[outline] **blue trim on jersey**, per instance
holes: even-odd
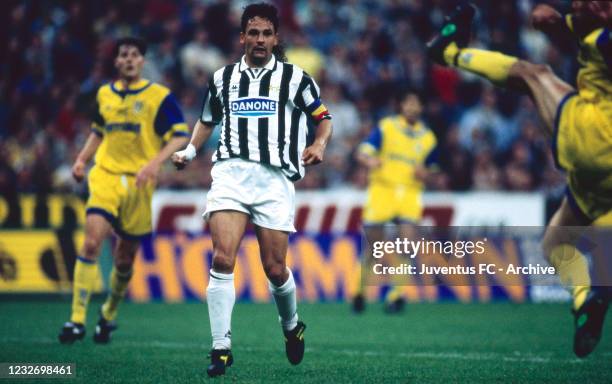
[[[560,170],[565,171],[565,170],[561,165],[558,156],[558,136],[560,119],[562,112],[562,110],[566,102],[572,97],[577,95],[579,93],[576,91],[572,91],[565,95],[560,102],[557,108],[555,116],[553,129],[552,148],[553,156],[556,167]]]
[[[306,106],[306,112],[310,114],[315,111],[318,107],[322,105],[322,103],[320,99],[315,99],[310,105]]]
[[[96,260],[93,260],[87,259],[81,256],[77,256],[77,260],[78,260],[86,264],[90,264],[91,265],[96,264]]]
[[[190,134],[188,132],[178,131],[173,133],[172,137],[190,137]]]
[[[596,45],[608,67],[608,70],[612,72],[612,43],[611,36],[612,32],[608,28],[604,28],[602,32],[596,41]]]
[[[440,151],[439,150],[439,146],[435,146],[430,152],[426,158],[425,161],[425,166],[428,167],[435,165],[439,163],[439,155]]]
[[[170,92],[163,100],[158,109],[154,123],[155,131],[159,136],[162,136],[171,129],[173,125],[185,122],[182,112],[174,95]]]
[[[150,80],[148,84],[147,84],[141,88],[137,89],[120,90],[116,89],[114,85],[114,81],[110,83],[110,87],[112,91],[122,97],[123,97],[128,94],[137,94],[143,91],[153,84]]]
[[[567,198],[568,202],[569,205],[572,210],[577,216],[580,219],[587,222],[591,222],[594,220],[590,218],[589,218],[587,214],[585,214],[579,206],[568,185],[565,189],[565,194]]]
[[[95,214],[101,215],[102,216],[114,227],[116,226],[117,218],[105,209],[95,207],[91,207],[86,209],[86,215]]]
[[[380,150],[380,149],[382,145],[382,132],[381,127],[377,125],[371,132],[367,139],[366,138],[365,143],[368,143],[372,145],[376,150]]]

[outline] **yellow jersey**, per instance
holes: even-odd
[[[142,79],[125,89],[122,81],[117,81],[101,86],[98,91],[96,98],[96,105],[92,119],[92,131],[104,139],[96,152],[95,161],[96,165],[111,173],[120,174],[135,174],[145,165],[157,155],[164,143],[174,136],[189,136],[189,131],[175,97],[166,86]]]
[[[587,33],[579,33],[575,31],[573,19],[570,14],[566,19],[567,24],[570,30],[578,36],[579,51],[578,60],[581,67],[578,73],[577,80],[577,87],[581,97],[596,103],[600,99],[606,99],[611,102],[612,88],[612,31],[607,28],[598,28]]]
[[[378,157],[381,161],[381,167],[370,171],[370,183],[377,183],[390,186],[402,186],[407,188],[420,190],[424,188],[422,182],[414,177],[415,168],[421,166],[429,166],[437,161],[437,141],[434,134],[422,121],[418,121],[412,125],[401,115],[396,115],[383,118],[371,133],[367,140],[360,145],[358,150],[369,155]]]

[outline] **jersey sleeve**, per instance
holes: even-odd
[[[172,137],[185,136],[189,136],[189,131],[181,110],[175,97],[171,92],[164,99],[160,105],[154,122],[155,132],[162,137],[164,141],[168,141]]]
[[[202,123],[213,126],[218,124],[221,122],[223,115],[223,111],[221,102],[218,95],[217,88],[215,84],[213,79],[211,79],[206,90],[205,89],[204,98],[200,120]]]
[[[370,132],[370,134],[367,139],[360,144],[358,148],[358,152],[364,153],[371,156],[375,156],[377,152],[381,149],[382,145],[382,130],[379,124]]]
[[[607,66],[609,72],[612,73],[612,31],[608,28],[604,28],[601,32],[596,41],[596,45],[603,59]]]
[[[104,137],[104,129],[105,121],[100,111],[100,105],[99,101],[100,93],[98,92],[94,101],[92,104],[90,113],[91,123],[92,132],[100,137]]]
[[[439,154],[440,152],[436,137],[430,130],[430,136],[428,140],[430,144],[430,150],[428,154],[425,159],[424,165],[429,168],[435,169],[439,168]]]
[[[320,89],[314,80],[308,74],[304,73],[294,100],[295,104],[306,113],[313,122],[317,124],[323,120],[332,118],[332,117],[327,108],[322,102],[320,96]]]

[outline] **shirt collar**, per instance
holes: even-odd
[[[398,123],[402,130],[409,132],[420,132],[423,126],[421,120],[417,120],[414,124],[410,124],[406,119],[405,117],[400,114],[401,115],[397,115],[397,119]]]
[[[145,79],[141,79],[134,83],[130,83],[127,90],[130,91],[137,91],[141,90],[145,87],[148,86],[150,81]],[[121,80],[117,80],[113,83],[113,87],[118,91],[126,91],[125,87],[124,89],[124,84]]]
[[[276,55],[272,54],[271,58],[268,62],[263,68],[264,69],[272,71],[275,70],[277,61],[275,56]],[[239,64],[239,71],[242,72],[250,68],[247,64],[246,61],[246,55],[243,55]]]

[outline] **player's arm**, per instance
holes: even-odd
[[[370,133],[367,139],[358,146],[355,157],[358,163],[370,170],[380,167],[382,163],[378,155],[378,152],[382,145],[382,131],[380,126],[376,126]]]
[[[157,135],[160,136],[165,144],[154,158],[149,161],[144,167],[140,169],[136,176],[136,185],[139,187],[145,184],[149,181],[155,181],[162,164],[176,151],[185,145],[189,136],[189,131],[177,101],[173,94],[169,93],[160,104],[158,108],[154,123],[154,128]]]
[[[72,167],[72,174],[74,179],[78,182],[84,179],[85,173],[86,165],[95,154],[104,137],[104,132],[103,128],[105,124],[105,121],[103,117],[100,113],[99,100],[98,102],[99,95],[99,91],[93,103],[92,101],[90,113],[92,124],[92,131],[88,137],[85,144],[79,153]]]
[[[172,137],[160,151],[157,156],[150,161],[147,165],[140,170],[136,176],[136,182],[137,188],[145,184],[150,180],[156,180],[162,164],[176,151],[184,146],[188,140],[187,136],[180,135],[178,136]]]
[[[333,129],[331,120],[326,118],[320,121],[316,129],[315,139],[311,145],[304,149],[302,156],[303,165],[312,165],[320,163],[323,161],[325,149],[332,135]]]
[[[213,76],[208,85],[208,89],[204,93],[204,100],[201,114],[193,129],[190,141],[186,148],[173,154],[171,159],[176,168],[179,170],[183,169],[195,157],[198,150],[210,137],[215,126],[221,122],[223,115],[223,106],[217,94],[217,87],[214,80],[216,76]]]
[[[171,160],[177,169],[181,170],[190,162],[195,158],[197,151],[210,137],[215,126],[198,120],[194,126],[191,138],[186,148],[180,151],[174,152],[171,157]]]
[[[94,131],[88,137],[84,146],[79,153],[72,167],[72,174],[74,179],[79,182],[84,178],[86,165],[93,156],[102,142],[103,138],[100,134]]]
[[[430,152],[426,158],[424,164],[416,167],[414,173],[415,178],[427,184],[432,180],[432,178],[441,172],[439,164],[439,149],[436,145]]]
[[[327,108],[323,103],[320,97],[320,90],[318,86],[312,78],[304,72],[293,101],[298,108],[306,113],[310,122],[317,127],[314,140],[312,144],[304,149],[301,160],[305,166],[314,165],[323,162],[325,149],[332,135],[333,129],[331,121],[332,117]]]
[[[565,33],[569,32],[564,16],[554,8],[546,4],[540,4],[534,8],[531,13],[531,22],[533,27],[543,32],[548,35]]]

